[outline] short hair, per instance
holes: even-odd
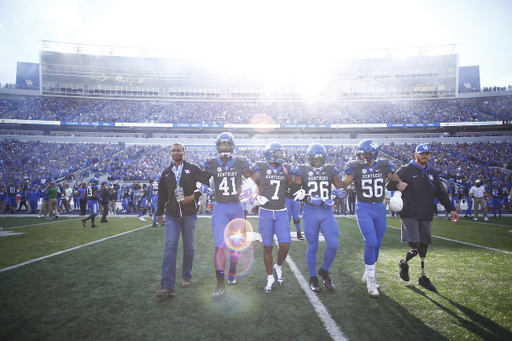
[[[177,142],[175,144],[174,142],[172,146],[171,147],[171,148],[177,145],[182,147],[183,151],[185,151],[185,145],[181,143]]]

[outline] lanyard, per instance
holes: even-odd
[[[172,171],[173,171],[175,175],[176,181],[177,186],[179,186],[183,167],[183,162],[177,167],[174,165],[173,164]]]

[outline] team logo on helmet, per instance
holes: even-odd
[[[280,143],[276,142],[273,142],[266,145],[263,150],[263,154],[266,160],[270,162],[284,163],[287,156],[287,151]]]
[[[374,163],[377,159],[380,149],[379,144],[375,141],[369,139],[361,141],[356,149],[355,154],[356,158],[360,164]],[[364,160],[362,157],[364,154]]]

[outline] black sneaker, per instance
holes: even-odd
[[[302,236],[301,232],[297,232],[297,239],[302,240],[300,241],[304,241],[305,240],[304,236]]]
[[[399,261],[399,272],[401,279],[405,281],[409,281],[410,280],[409,275],[409,267],[405,260],[406,259],[403,259]]]
[[[424,275],[423,275],[418,278],[418,284],[428,290],[432,291],[436,291],[436,289],[434,285],[430,282],[429,278]]]
[[[152,227],[158,227],[158,225],[156,224],[152,224]]]
[[[329,276],[328,271],[325,271],[322,267],[318,272],[318,273],[321,277],[323,282],[327,289],[331,290],[332,292],[334,289],[334,285],[332,281]]]
[[[310,277],[310,289],[315,292],[321,292],[322,290],[319,285],[318,278],[317,276],[313,277]]]
[[[81,219],[82,224],[83,222],[83,227],[86,227],[86,219]]]
[[[92,225],[91,228],[98,228],[98,226],[96,225]]]

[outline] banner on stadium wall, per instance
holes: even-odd
[[[450,122],[440,123],[440,126],[478,126],[487,125],[485,126],[494,125],[502,125],[505,123],[502,121],[483,121],[481,122]]]
[[[83,126],[112,126],[112,127],[116,125],[115,123],[101,122],[73,122],[61,121],[61,125]]]
[[[39,75],[39,63],[17,62],[16,84],[17,86],[39,88],[40,84]]]
[[[200,152],[208,152],[217,153],[216,146],[212,145],[187,145],[186,147],[187,151]],[[239,152],[248,151],[246,150],[253,151],[261,151],[266,145],[265,141],[261,139],[262,145],[235,145],[235,151]],[[310,144],[306,145],[297,145],[289,146],[285,145],[286,149],[290,152],[306,152]],[[332,149],[335,145],[323,145],[328,150]]]
[[[480,79],[479,66],[465,66],[463,67],[459,67],[459,82],[458,86],[460,91],[469,90],[480,90]]]

